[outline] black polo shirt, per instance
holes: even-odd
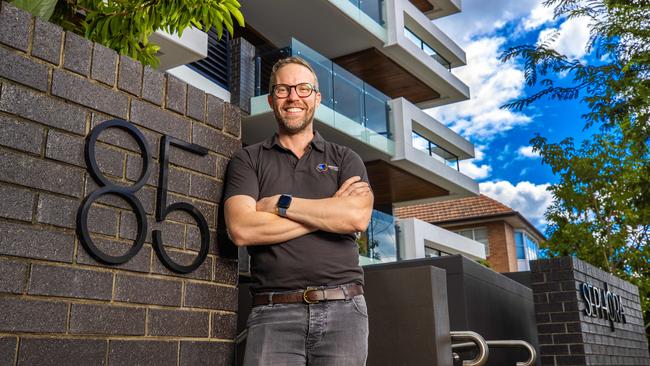
[[[325,141],[316,131],[307,151],[300,159],[289,150],[281,146],[276,135],[263,142],[243,148],[231,160],[229,164],[224,191],[224,201],[235,195],[248,195],[256,200],[278,194],[290,194],[294,197],[310,199],[318,199],[332,197],[344,181],[353,176],[360,176],[362,180],[368,182],[366,170],[361,158],[349,148]],[[349,283],[363,284],[363,273],[358,261],[358,248],[353,234],[341,234],[318,231],[279,244],[249,246],[248,250],[251,257],[252,291],[257,292],[303,289],[309,286],[331,286]]]

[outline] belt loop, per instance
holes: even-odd
[[[273,297],[274,293],[273,292],[269,292],[268,295],[268,305],[273,305]]]
[[[346,285],[341,285],[340,287],[344,294],[345,298],[345,300],[350,300],[350,295],[349,297],[348,289]]]

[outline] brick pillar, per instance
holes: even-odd
[[[225,168],[231,156],[241,147],[239,109],[168,75],[163,74],[22,11],[3,1],[0,5],[0,365],[134,364],[147,365],[231,365],[236,328],[237,294],[237,260],[222,254],[227,243],[216,241],[217,213]],[[148,228],[144,244],[134,257],[121,265],[109,265],[95,260],[76,235],[78,210],[84,198],[100,187],[89,173],[83,153],[89,132],[105,120],[122,119],[142,133],[152,155],[151,176],[134,195],[144,208]],[[159,223],[154,216],[158,186],[158,146],[163,134],[205,147],[208,151],[203,157],[172,146],[169,157],[167,205],[180,201],[192,204],[206,219],[211,236],[208,255],[195,271],[181,275],[165,267],[152,247],[152,230],[160,229],[170,258],[185,266],[197,258],[200,233],[193,217],[174,211]],[[102,195],[92,204],[88,216],[88,230],[95,245],[105,253],[115,256],[124,254],[132,247],[138,228],[132,208],[116,195]],[[143,155],[132,137],[118,129],[107,129],[97,139],[95,157],[102,175],[115,184],[133,186],[141,174]]]
[[[255,64],[254,60],[255,54],[255,47],[243,38],[239,37],[231,40],[231,66],[230,81],[231,103],[238,106],[241,110],[250,114],[250,98],[255,97]]]

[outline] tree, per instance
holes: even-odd
[[[158,29],[172,34],[176,33],[180,36],[187,27],[193,26],[206,31],[214,27],[221,39],[224,25],[230,34],[233,34],[234,22],[243,27],[244,19],[239,9],[241,4],[236,0],[173,0],[169,1],[155,0],[107,0],[14,0],[12,4],[44,19],[60,25],[65,29],[80,34],[93,41],[97,42],[140,61],[144,64],[156,67],[159,62],[155,55],[160,47],[148,41],[149,36]]]
[[[579,60],[571,60],[552,49],[547,42],[536,45],[524,45],[511,48],[502,55],[502,60],[523,59],[527,85],[541,89],[532,95],[505,105],[504,108],[520,110],[543,98],[562,100],[578,100],[587,104],[589,111],[583,116],[585,129],[594,128],[597,132],[577,146],[571,137],[553,144],[539,134],[531,140],[534,149],[559,177],[559,182],[549,187],[555,199],[546,212],[548,241],[544,245],[550,256],[572,255],[634,283],[639,289],[648,334],[650,322],[650,58],[650,0],[545,0],[544,6],[554,7],[555,17],[579,18],[589,22],[591,36],[587,51],[594,51],[600,61],[596,64],[587,64]],[[572,75],[569,85],[558,85],[549,75]]]

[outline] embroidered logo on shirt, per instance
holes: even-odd
[[[329,171],[327,170],[338,171],[339,168],[338,167],[333,165],[329,165],[325,163],[321,163],[316,166],[316,168],[317,170],[322,173]]]

